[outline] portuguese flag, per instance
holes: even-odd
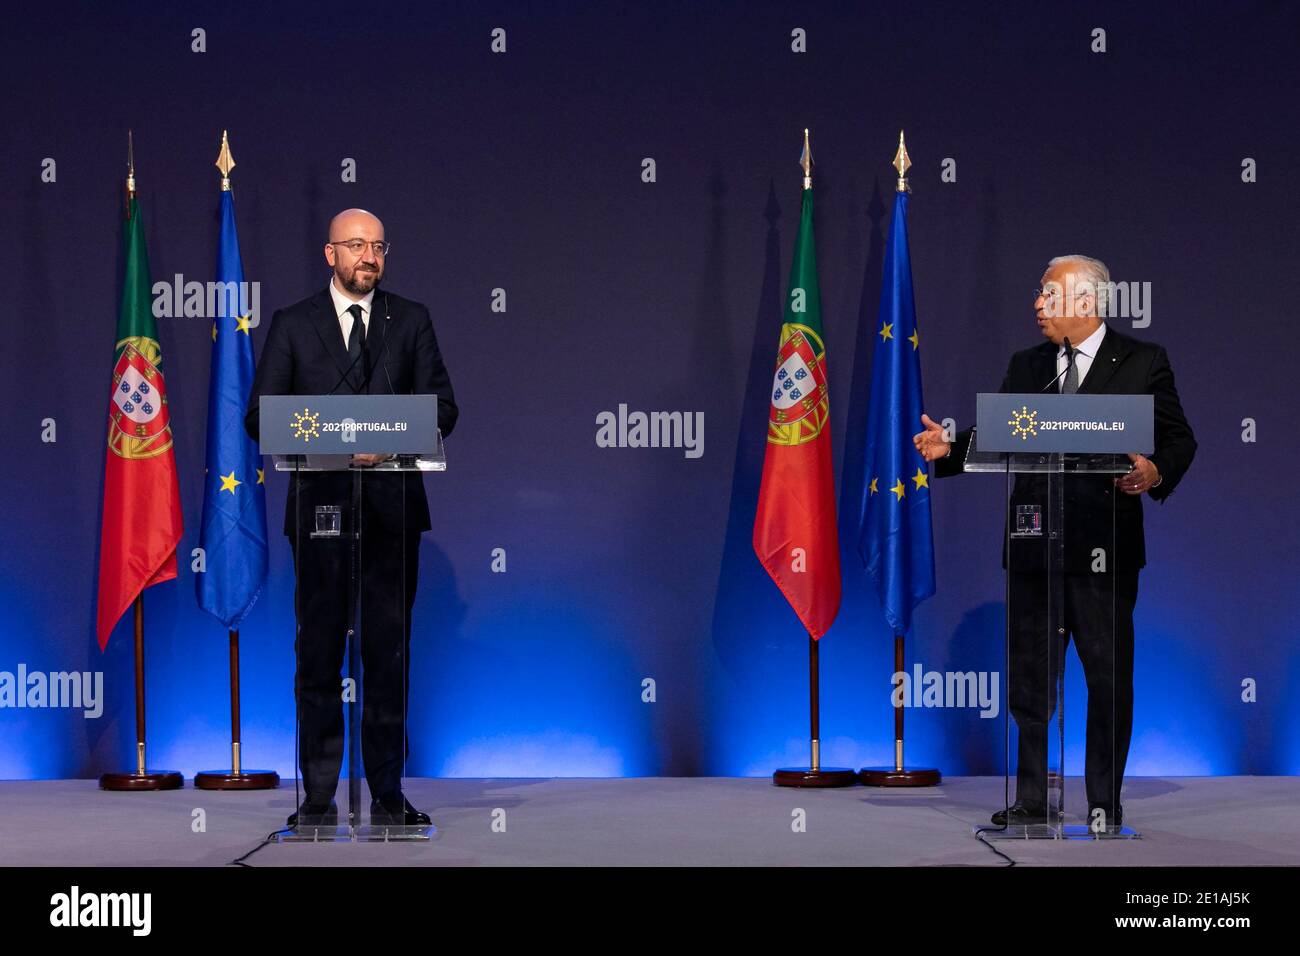
[[[138,201],[133,194],[128,200],[125,228],[125,276],[117,329],[115,359],[108,413],[108,429],[98,591],[97,638],[103,651],[115,624],[144,588],[177,577],[176,549],[182,536],[183,520],[157,329],[151,306],[151,282]]]
[[[800,225],[795,247],[772,388],[767,441],[753,540],[758,558],[786,598],[811,637],[818,640],[832,625],[840,604],[841,587],[832,466],[828,389],[815,252],[811,179],[805,175]],[[810,158],[805,151],[805,171],[810,170]]]

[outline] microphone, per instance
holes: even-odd
[[[383,365],[386,380],[391,393],[395,394],[395,390],[390,376],[388,371],[386,361],[382,358],[387,351],[387,330],[389,322],[389,300],[386,291],[384,295],[385,312],[382,341],[382,345],[380,361]]]
[[[335,390],[347,380],[350,376],[357,363],[361,358],[364,353],[364,348],[362,353],[358,354],[339,378],[334,385],[326,394],[334,394]]]
[[[1074,362],[1074,351],[1071,346],[1068,337],[1063,337],[1063,344],[1066,350],[1067,362],[1066,368],[1056,375],[1047,385],[1040,389],[1040,394],[1055,386],[1062,376],[1067,375]]]
[[[380,361],[383,365],[386,379],[391,393],[395,393],[386,363],[383,359],[387,351],[387,331],[389,319],[388,297],[386,292],[384,297],[385,307],[385,313],[382,338],[382,346],[380,356]],[[368,392],[375,365],[370,361],[368,345],[368,334],[362,339],[362,353],[365,357],[364,367],[366,371],[366,376],[362,383],[362,389]]]

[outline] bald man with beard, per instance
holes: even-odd
[[[288,825],[336,825],[335,793],[342,762],[344,727],[340,674],[348,633],[349,543],[345,536],[312,538],[317,506],[340,506],[346,533],[359,517],[362,529],[358,601],[363,669],[361,746],[366,778],[372,795],[371,823],[422,826],[432,821],[407,801],[400,787],[409,744],[405,732],[411,626],[421,533],[432,528],[421,474],[394,472],[362,475],[359,515],[353,515],[353,474],[342,471],[297,474],[289,488],[284,526],[294,558],[296,574],[298,747],[305,798]],[[451,434],[459,413],[427,307],[381,288],[389,247],[381,220],[363,209],[347,209],[333,218],[322,253],[333,274],[326,289],[273,314],[252,387],[244,425],[257,441],[261,395],[326,394],[436,394],[439,426],[444,437]],[[352,462],[366,468],[389,456],[356,454]]]

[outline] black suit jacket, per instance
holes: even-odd
[[[248,401],[244,426],[253,439],[258,440],[261,395],[366,393],[377,394],[437,394],[438,422],[444,438],[451,434],[459,415],[451,384],[426,306],[378,288],[373,297],[367,335],[369,368],[350,361],[329,288],[273,314]],[[430,530],[431,522],[421,475],[377,474],[364,476],[364,491],[369,505],[389,529]],[[293,535],[295,514],[313,504],[347,498],[347,473],[315,473],[291,484],[284,525],[285,535]],[[294,487],[301,487],[304,501],[296,502]]]
[[[1165,348],[1121,333],[1109,325],[1096,355],[1078,391],[1082,394],[1150,394],[1154,396],[1155,451],[1149,456],[1161,475],[1160,485],[1147,493],[1161,503],[1173,493],[1193,460],[1197,444],[1182,410]],[[1114,508],[1114,556],[1107,569],[1132,572],[1146,565],[1141,496],[1127,494],[1114,487],[1112,476],[1090,477],[1070,476],[1065,479],[1065,570],[1070,573],[1088,573],[1092,566],[1092,549],[1100,545],[1110,551],[1111,512]],[[1058,346],[1047,340],[1039,345],[1013,354],[999,392],[1040,393],[1055,377]],[[945,477],[960,473],[974,429],[959,433],[949,456],[936,462],[936,476]],[[1042,501],[1041,479],[1020,475],[1012,494]]]

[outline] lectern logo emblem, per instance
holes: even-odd
[[[1019,437],[1023,440],[1037,436],[1037,410],[1029,411],[1025,405],[1020,410],[1011,412],[1011,418],[1008,422],[1013,437]]]
[[[294,438],[300,438],[307,442],[312,439],[320,436],[318,414],[305,409],[300,413],[295,412],[290,422]]]

